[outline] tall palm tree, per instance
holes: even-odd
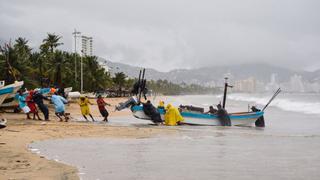
[[[54,48],[58,47],[59,46],[64,44],[59,42],[60,41],[62,37],[61,36],[49,33],[47,34],[47,38],[43,40],[43,44],[40,46],[43,46],[43,48],[48,48],[52,54],[54,52]]]
[[[115,77],[113,78],[113,82],[117,85],[120,90],[125,84],[127,76],[122,72],[118,72],[120,73],[115,73]]]

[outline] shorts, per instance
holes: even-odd
[[[109,114],[106,109],[101,109],[103,110],[99,110],[101,115],[104,117],[107,117]]]
[[[24,106],[22,109],[25,114],[26,114],[30,112],[30,108],[28,106]]]

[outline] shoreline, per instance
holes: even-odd
[[[40,141],[53,139],[76,138],[98,137],[101,138],[105,137],[126,138],[143,138],[162,133],[174,133],[175,130],[164,129],[156,128],[151,126],[145,127],[135,127],[131,126],[127,127],[114,126],[110,126],[102,124],[97,124],[78,122],[58,122],[57,118],[53,118],[52,107],[49,106],[51,115],[50,117],[51,121],[27,120],[25,119],[25,115],[21,113],[3,113],[2,115],[8,120],[7,127],[0,130],[0,179],[73,179],[79,179],[77,168],[70,165],[64,164],[53,160],[49,160],[32,152],[28,147],[29,144],[35,141]],[[75,104],[70,104],[67,108],[67,112],[71,112],[71,116],[80,116],[80,108]],[[124,117],[129,114],[129,111],[113,112],[108,108],[110,115],[110,120],[113,117]],[[97,108],[92,105],[91,111],[94,117],[100,117]],[[107,101],[113,106],[119,102],[123,101],[122,97],[117,99],[109,100]]]

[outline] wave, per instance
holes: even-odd
[[[285,98],[277,98],[269,105],[271,106],[279,108],[283,110],[288,111],[299,112],[307,114],[316,114],[320,115],[320,102],[314,102],[298,101],[293,99]],[[258,97],[253,95],[243,94],[230,94],[229,96],[228,94],[228,99],[239,101],[253,102],[260,105],[264,105],[269,101],[270,97],[268,96],[262,97]]]

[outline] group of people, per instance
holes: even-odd
[[[64,97],[65,95],[59,91],[51,92],[53,93],[50,99],[48,97],[44,96],[37,90],[31,90],[27,92],[20,90],[18,95],[19,107],[26,115],[27,119],[31,119],[30,114],[33,114],[33,119],[37,118],[38,120],[42,120],[38,114],[38,107],[43,114],[45,121],[49,121],[49,110],[47,106],[44,102],[44,100],[51,101],[54,106],[55,111],[55,115],[59,118],[60,121],[63,121],[63,117],[66,123],[69,119],[68,113],[65,113],[65,105],[68,104],[68,100]],[[92,121],[95,121],[90,111],[89,106],[93,104],[89,100],[86,96],[81,96],[78,103],[80,107],[82,116],[88,121],[87,115],[91,116]],[[111,106],[111,105],[105,102],[100,94],[97,99],[97,103],[100,113],[104,117],[103,121],[108,122],[108,118],[109,114],[105,107],[106,105]]]
[[[181,124],[182,120],[183,122],[183,118],[181,115],[179,110],[175,107],[170,104],[168,104],[165,108],[164,101],[160,101],[158,106],[157,108],[153,106],[149,100],[145,103],[141,103],[143,104],[143,110],[146,115],[150,117],[153,122],[157,124],[164,124],[169,126],[173,126]],[[164,122],[162,121],[159,110],[157,109],[162,109],[165,111]]]
[[[55,110],[55,114],[59,119],[61,121],[65,120],[67,122],[69,119],[68,113],[65,113],[65,105],[68,104],[68,100],[64,96],[64,94],[59,91],[51,92],[53,93],[50,99],[47,97],[42,95],[39,91],[35,90],[31,90],[27,93],[20,89],[18,98],[19,102],[19,106],[22,111],[27,115],[27,119],[31,119],[30,114],[33,114],[33,119],[37,118],[38,120],[42,120],[38,114],[38,107],[44,116],[44,120],[49,121],[49,111],[47,106],[44,102],[44,100],[51,101],[54,106]],[[164,101],[160,101],[157,108],[153,106],[149,100],[143,103],[143,110],[146,115],[150,117],[153,122],[157,124],[164,124],[169,126],[173,126],[181,124],[184,120],[180,113],[179,109],[170,104],[169,103],[166,107]],[[205,114],[212,114],[217,115],[220,122],[222,126],[231,126],[230,118],[226,110],[222,108],[221,104],[218,104],[216,109],[211,106],[209,107],[209,111]],[[82,115],[86,121],[89,121],[87,116],[90,116],[91,120],[95,122],[95,120],[90,111],[90,105],[94,105],[89,101],[88,97],[82,96],[81,95],[78,103],[80,107]],[[108,118],[109,114],[105,106],[112,106],[105,102],[101,95],[99,95],[96,102],[101,115],[104,117],[103,121],[108,122]],[[160,113],[157,109],[161,109],[165,112],[164,117],[164,122],[161,118]]]

